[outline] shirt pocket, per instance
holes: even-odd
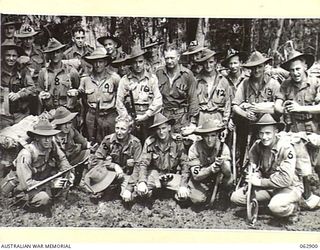
[[[226,94],[226,90],[222,88],[217,88],[215,91],[213,98],[213,102],[219,106],[221,107],[225,106],[227,93]]]

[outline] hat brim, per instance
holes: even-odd
[[[157,46],[164,44],[164,42],[162,41],[158,42],[155,42],[147,45],[141,48],[143,49],[147,49],[152,47]]]
[[[144,52],[141,52],[135,55],[129,55],[127,59],[127,61],[129,64],[132,63],[132,60],[138,57],[142,56],[146,57],[144,56],[149,52],[145,51],[142,51]]]
[[[13,49],[17,51],[19,56],[26,55],[24,51],[20,46],[16,45],[2,45],[1,48],[1,50],[9,50]]]
[[[32,37],[38,34],[39,33],[41,32],[37,31],[33,31],[35,32],[31,32],[27,34],[24,34],[16,33],[14,36],[18,38],[23,38]]]
[[[122,44],[121,43],[120,39],[117,38],[112,36],[101,36],[103,37],[99,37],[97,40],[101,45],[105,45],[103,44],[104,40],[109,39],[110,39],[116,42],[117,43],[116,48],[120,48]]]
[[[182,55],[191,55],[199,52],[203,50],[204,49],[206,48],[204,47],[200,47],[202,46],[199,47],[194,50],[190,51],[188,50],[182,53]]]
[[[62,131],[53,129],[51,130],[41,130],[35,129],[37,130],[27,131],[27,135],[30,137],[35,136],[33,135],[48,136],[53,136],[58,134]]]
[[[94,56],[87,56],[82,58],[87,62],[91,64],[93,64],[94,61],[97,60],[101,59],[106,60],[109,62],[107,63],[111,63],[112,60],[110,56],[106,55],[105,56],[99,55],[101,56],[92,55]]]
[[[102,191],[108,187],[114,180],[116,176],[116,175],[115,171],[106,170],[108,171],[108,172],[104,178],[98,183],[91,185],[90,182],[90,176],[93,171],[95,171],[96,166],[95,168],[91,169],[87,174],[84,181],[85,181],[86,185],[95,193],[98,193]],[[98,166],[96,167],[100,167],[102,166]]]
[[[291,62],[296,60],[300,58],[304,58],[306,60],[307,68],[307,69],[312,68],[310,67],[314,64],[315,60],[314,56],[310,54],[302,54],[300,55],[299,55],[295,57],[294,57],[280,65],[280,67],[286,70],[287,71],[289,71],[289,69]]]
[[[243,61],[247,55],[245,52],[239,51],[241,52],[238,52],[234,54],[227,56],[221,63],[222,66],[227,68],[229,63],[229,61],[232,57],[239,56],[240,61]]]
[[[2,24],[3,27],[8,26],[14,25],[16,29],[16,30],[20,29],[20,28],[22,24],[21,22],[15,22],[11,21],[13,22],[7,22]]]
[[[75,113],[71,113],[67,116],[63,118],[59,119],[54,119],[51,123],[54,125],[59,125],[64,124],[74,119],[78,114],[77,112],[73,112]]]
[[[211,52],[211,53],[197,60],[195,60],[195,62],[200,63],[207,61],[209,59],[217,54],[217,52]]]
[[[193,134],[200,135],[209,133],[214,132],[221,131],[225,129],[224,127],[220,128],[208,128],[204,129],[200,128],[196,128],[194,132],[193,133]]]
[[[120,67],[122,65],[126,65],[127,64],[127,60],[129,59],[125,58],[124,59],[120,59],[118,60],[112,61],[111,65],[116,68]]]
[[[262,59],[254,62],[250,62],[243,64],[242,63],[242,67],[248,68],[255,67],[264,63],[271,62],[272,60],[272,58],[264,58],[266,59]]]
[[[172,117],[171,119],[168,119],[157,123],[152,125],[152,126],[149,127],[149,129],[153,129],[165,123],[168,123],[170,125],[174,125],[175,121]]]
[[[66,45],[67,44],[63,44],[57,47],[52,49],[44,50],[43,53],[50,53],[61,49],[65,47]]]
[[[256,123],[250,124],[252,127],[257,128],[265,126],[274,125],[280,130],[278,131],[280,131],[284,130],[285,126],[285,124],[281,122],[276,122],[272,123]]]

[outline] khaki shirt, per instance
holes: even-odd
[[[224,76],[217,72],[213,79],[206,76],[201,72],[196,78],[198,82],[197,89],[196,93],[198,98],[200,110],[209,112],[218,110],[222,115],[224,122],[228,122],[231,114],[231,97],[232,93],[228,82]],[[210,83],[214,84],[208,93],[209,89],[208,87]]]
[[[213,176],[213,174],[210,165],[215,162],[215,158],[218,156],[219,148],[214,148],[212,149],[208,148],[203,140],[194,142],[189,150],[188,157],[188,162],[191,169],[191,173],[193,178],[197,177],[196,178],[202,182],[209,182]],[[223,144],[222,152],[221,157],[225,160],[223,161],[231,164],[231,156],[230,151],[227,145]]]
[[[91,91],[93,90],[93,93],[87,95],[87,100],[89,107],[96,109],[96,104],[99,100],[100,108],[101,110],[105,110],[115,108],[116,103],[116,99],[119,81],[120,81],[120,76],[114,72],[112,72],[106,69],[102,80],[98,81],[92,76],[94,75],[86,76],[82,77],[79,89],[86,91],[88,90]]]
[[[168,173],[179,173],[179,167],[182,175],[180,186],[187,186],[188,176],[189,178],[189,172],[187,162],[187,157],[186,150],[182,141],[177,140],[172,137],[171,136],[167,145],[164,149],[160,146],[159,142],[155,136],[151,136],[146,139],[141,156],[140,165],[140,171],[139,182],[147,182],[147,178],[148,174],[151,170],[156,170],[160,175]]]
[[[303,184],[299,179],[297,175],[296,166],[296,154],[293,147],[289,141],[277,138],[275,145],[270,150],[263,146],[263,145],[259,139],[254,143],[249,152],[249,162],[257,165],[261,174],[262,180],[262,186],[265,187],[274,188],[299,187],[303,190]]]
[[[230,100],[233,100],[235,96],[236,91],[239,85],[246,79],[248,79],[250,75],[243,70],[241,70],[241,74],[238,79],[235,80],[237,81],[235,81],[230,78],[230,74],[228,74],[225,76],[228,81],[231,88],[231,93],[232,93],[231,97],[232,99]]]
[[[263,83],[260,87],[260,89],[255,89],[255,88],[251,83],[251,82],[250,78],[246,79],[241,83],[236,91],[234,101],[233,99],[232,104],[239,105],[245,102],[252,104],[253,103],[270,102],[274,102],[276,98],[277,93],[279,93],[280,87],[280,85],[278,81],[272,78],[265,76]]]
[[[79,75],[77,71],[72,67],[62,64],[62,67],[58,71],[54,71],[50,66],[50,65],[46,68],[41,69],[38,80],[38,87],[40,91],[48,91],[51,95],[50,100],[46,101],[43,105],[46,109],[54,109],[60,106],[64,106],[70,108],[75,108],[69,106],[67,102],[67,91],[71,89],[78,89],[80,81]]]
[[[6,96],[4,96],[4,93],[8,93],[12,92],[17,93],[21,96],[19,99],[13,102],[9,100],[9,104],[10,114],[19,112],[24,113],[28,108],[29,103],[27,98],[31,96],[37,96],[37,89],[32,79],[30,74],[22,75],[16,68],[12,71],[7,70],[5,66],[6,65],[2,65],[1,72],[1,89],[0,93],[2,94],[0,96],[1,106],[4,102],[4,98],[9,98]],[[3,115],[9,115],[8,113]],[[7,110],[7,108],[4,109]]]
[[[117,103],[116,105],[119,115],[128,115],[128,111],[125,106],[125,103],[130,102],[129,92],[130,88],[132,91],[135,107],[138,114],[139,110],[142,114],[146,113],[148,116],[152,116],[160,111],[162,104],[162,98],[161,94],[159,90],[158,81],[157,77],[155,75],[145,71],[143,76],[140,80],[133,73],[129,73],[129,74],[122,77],[119,83],[119,87],[117,95]]]
[[[28,69],[30,70],[30,74],[34,80],[35,81],[37,81],[41,68],[45,67],[45,61],[46,63],[45,57],[42,51],[38,48],[37,48],[33,45],[29,56],[30,60],[29,64],[28,65]]]
[[[197,85],[196,80],[192,72],[188,69],[181,65],[179,65],[178,73],[173,80],[173,84],[171,86],[167,72],[166,67],[159,67],[156,73],[159,81],[159,88],[162,95],[163,101],[163,105],[164,109],[179,109],[185,107],[189,109],[189,117],[197,116],[199,112],[198,97],[197,98],[196,87]]]
[[[82,56],[87,56],[91,54],[92,53],[94,49],[91,46],[87,45],[84,46],[82,51],[79,50],[75,44],[73,46],[69,48],[63,53],[66,60],[77,58],[78,59],[80,59],[84,57]]]
[[[25,190],[30,187],[60,171],[71,167],[65,155],[57,145],[53,141],[51,150],[48,152],[41,152],[35,140],[23,148],[18,155],[14,163],[19,181],[19,186],[17,187],[21,190]]]

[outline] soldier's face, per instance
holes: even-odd
[[[96,59],[98,60],[94,60],[93,65],[93,71],[96,73],[102,73],[104,71],[107,64],[105,60],[103,59]]]
[[[258,78],[263,77],[265,70],[265,64],[261,64],[254,67],[249,68],[251,69],[251,76],[255,78]]]
[[[219,138],[219,132],[213,132],[203,135],[203,139],[206,144],[209,148],[213,148],[216,144],[216,143]]]
[[[73,37],[72,39],[74,43],[75,43],[78,48],[82,48],[84,45],[85,38],[85,34],[81,31],[77,32],[75,32]]]
[[[167,123],[165,123],[157,127],[156,132],[157,135],[160,140],[168,140],[170,136],[171,129],[171,125]]]
[[[14,25],[7,25],[4,30],[4,34],[6,38],[13,38],[14,36],[14,32],[15,34],[16,29]]]
[[[115,126],[115,130],[116,136],[119,141],[124,140],[128,138],[130,133],[130,129],[129,124],[123,121],[118,121],[120,122],[117,122]]]
[[[208,73],[213,71],[214,70],[215,70],[216,65],[216,61],[214,57],[212,57],[210,58],[203,63],[204,68],[207,73],[208,71]]]
[[[34,38],[33,36],[31,37],[21,38],[22,42],[22,46],[26,48],[31,48],[34,42]]]
[[[263,145],[267,147],[272,146],[276,140],[276,134],[278,131],[278,129],[273,125],[268,125],[270,126],[265,126],[260,128],[259,133],[259,137]]]
[[[18,55],[17,51],[13,49],[9,49],[11,50],[6,50],[4,53],[4,61],[7,66],[11,67],[15,65],[17,61]]]
[[[118,69],[118,73],[121,77],[127,74],[128,74],[129,70],[128,65],[120,65]]]
[[[140,56],[138,57],[133,60],[132,69],[134,73],[138,73],[138,74],[143,72],[145,67],[145,61],[143,56]]]
[[[191,59],[192,61],[199,60],[201,58],[202,54],[202,52],[200,51],[196,53],[191,55]]]
[[[62,133],[67,134],[70,132],[72,125],[72,121],[69,122],[64,124],[59,125],[58,127],[59,131],[60,129]]]
[[[234,74],[238,73],[240,69],[240,61],[239,56],[232,56],[234,57],[230,58],[228,65],[230,72]]]
[[[53,137],[51,136],[36,136],[36,140],[39,146],[43,149],[50,149],[52,147],[52,143]]]
[[[178,64],[179,60],[179,56],[176,50],[169,50],[171,51],[166,51],[164,52],[165,64],[166,62],[166,67],[170,69],[174,69]]]
[[[302,82],[305,79],[306,75],[307,67],[306,63],[300,60],[296,60],[291,63],[289,69],[290,75],[293,81],[297,82],[298,83]]]
[[[115,52],[116,48],[116,44],[117,46],[116,42],[115,42],[111,39],[106,39],[104,42],[103,46],[104,46],[106,50],[108,55],[111,55]]]
[[[58,63],[62,61],[63,55],[63,51],[60,49],[49,53],[48,55],[50,60],[54,63]]]

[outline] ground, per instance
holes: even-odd
[[[150,209],[146,204],[136,203],[130,208],[124,207],[120,199],[113,199],[95,204],[89,199],[89,195],[76,189],[70,191],[65,201],[62,199],[56,200],[52,210],[52,217],[49,218],[40,213],[34,212],[27,212],[20,208],[14,207],[8,208],[7,202],[2,198],[1,204],[0,223],[0,227],[20,227],[24,226],[33,227],[99,227],[121,228],[123,227],[134,228],[186,228],[209,229],[245,229],[268,230],[295,231],[308,231],[317,232],[320,228],[320,210],[312,211],[307,211],[302,209],[299,213],[299,221],[293,224],[288,223],[287,221],[274,218],[271,216],[266,208],[260,208],[258,220],[254,228],[250,227],[246,222],[246,212],[245,208],[236,207],[229,204],[223,204],[218,200],[214,208],[199,209],[193,208],[181,208],[174,200],[163,197],[155,201]]]

